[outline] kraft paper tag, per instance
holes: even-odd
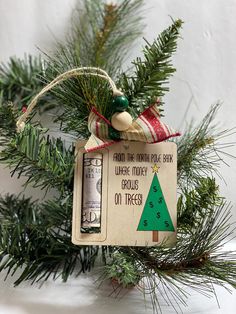
[[[150,246],[157,245],[163,242],[168,246],[174,245],[176,241],[177,216],[176,209],[177,198],[176,194],[177,184],[177,151],[176,144],[172,142],[166,142],[151,144],[121,141],[111,146],[92,153],[86,153],[84,149],[85,141],[79,141],[76,145],[76,161],[74,185],[72,240],[75,245],[103,245],[126,246]],[[95,233],[90,233],[91,228],[96,227]]]

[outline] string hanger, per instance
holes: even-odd
[[[16,123],[17,128],[17,132],[20,132],[24,130],[26,120],[36,105],[39,98],[43,96],[46,92],[50,90],[62,82],[70,78],[78,76],[94,76],[99,77],[106,80],[109,84],[111,88],[114,99],[121,105],[117,107],[121,108],[117,114],[121,111],[123,112],[128,106],[128,100],[124,97],[124,93],[116,87],[115,83],[107,73],[106,71],[97,67],[79,67],[67,71],[59,75],[42,89],[32,100],[26,110],[18,119]],[[123,105],[125,99],[125,105],[121,106],[123,98]]]

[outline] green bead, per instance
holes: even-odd
[[[116,96],[113,100],[113,111],[116,112],[120,112],[125,111],[128,107],[129,103],[127,98],[126,97],[122,95],[123,96]]]

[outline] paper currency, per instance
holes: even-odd
[[[85,153],[83,160],[83,195],[82,204],[81,227],[86,229],[96,227],[101,227],[101,203],[102,197],[101,199],[102,189],[102,175],[103,157],[101,153],[95,153]]]

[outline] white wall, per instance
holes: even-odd
[[[0,0],[0,7],[1,16],[0,23],[0,37],[1,41],[0,56],[0,61],[7,61],[9,56],[15,55],[18,56],[23,57],[25,52],[28,53],[38,54],[37,46],[43,50],[51,49],[54,38],[62,38],[69,24],[71,16],[76,0],[49,0],[45,1],[29,0]]]

